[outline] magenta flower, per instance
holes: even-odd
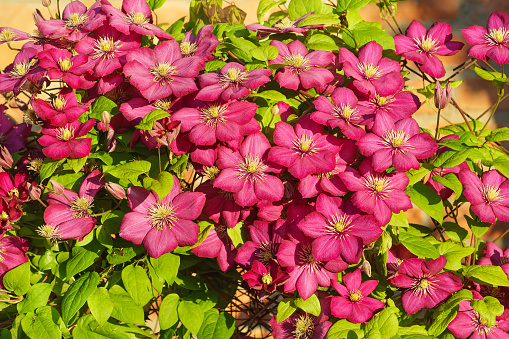
[[[147,115],[156,109],[160,109],[165,111],[171,114],[174,110],[174,105],[180,100],[178,99],[174,100],[170,97],[160,99],[150,102],[144,98],[140,97],[134,97],[121,104],[119,110],[128,121],[132,121],[137,124]]]
[[[20,205],[16,199],[12,199],[8,201],[4,199],[0,199],[0,233],[3,233],[7,229],[13,229],[12,224],[17,221],[23,216],[23,212],[20,209]]]
[[[192,31],[185,33],[185,37],[180,43],[180,49],[183,57],[196,56],[200,57],[206,61],[210,61],[214,58],[211,53],[215,49],[219,43],[219,41],[216,36],[212,34],[213,26],[211,25],[204,25],[199,31],[196,37],[191,35]]]
[[[280,179],[275,176],[267,174],[269,172],[279,172],[279,168],[272,165],[268,162],[267,155],[270,148],[270,144],[267,138],[260,132],[250,135],[245,138],[240,147],[239,151],[234,151],[226,147],[220,147],[218,155],[217,167],[222,170],[212,184],[217,187],[229,192],[233,192],[233,196],[237,204],[244,206],[251,206],[261,200],[278,201],[283,197],[283,185]]]
[[[88,62],[88,56],[81,54],[74,56],[67,50],[55,48],[51,48],[43,51],[38,54],[39,62],[40,66],[48,70],[48,77],[52,80],[61,79],[71,87],[75,89],[81,88],[87,82],[83,80],[82,74],[90,70],[83,66]]]
[[[490,16],[487,24],[487,28],[477,25],[470,26],[464,29],[460,29],[467,42],[473,46],[468,50],[468,55],[477,59],[488,60],[493,60],[498,63],[501,64],[509,63],[509,17],[506,13],[499,11],[495,11]]]
[[[355,206],[365,212],[373,215],[382,226],[386,225],[391,218],[392,214],[412,208],[412,204],[408,195],[404,192],[409,182],[408,176],[404,172],[387,174],[376,172],[371,165],[371,159],[368,158],[363,161],[359,167],[359,172],[347,167],[346,171],[340,175],[347,188],[355,193],[352,195],[351,199]]]
[[[47,123],[52,125],[52,127],[62,127],[67,124],[76,121],[87,109],[87,107],[80,105],[73,90],[68,88],[64,88],[60,92],[53,100],[51,104],[41,99],[36,99],[32,100],[32,106],[37,116]]]
[[[447,298],[453,293],[459,291],[463,285],[461,281],[457,276],[450,272],[444,272],[440,273],[446,265],[446,258],[441,255],[438,259],[427,261],[423,259],[409,259],[404,261],[399,268],[398,273],[399,274],[388,280],[391,284],[397,287],[405,289],[402,296],[402,303],[407,315],[412,315],[424,308],[431,309]]]
[[[274,260],[270,260],[267,266],[263,264],[259,261],[255,260],[253,263],[251,270],[243,274],[242,273],[242,278],[248,282],[249,287],[255,290],[262,290],[261,296],[266,294],[262,292],[274,292],[278,286],[282,285],[289,276],[283,272],[281,268]]]
[[[340,284],[336,281],[332,281],[332,285],[336,291],[341,295],[339,296],[332,296],[331,311],[334,316],[340,319],[346,319],[351,322],[356,323],[361,323],[365,322],[372,317],[373,313],[384,308],[384,303],[376,299],[367,296],[375,289],[378,284],[378,280],[370,280],[362,282],[360,268],[350,273],[345,274],[343,277],[344,286]]]
[[[421,167],[418,159],[424,159],[433,155],[438,147],[434,139],[427,133],[421,133],[418,123],[412,118],[401,119],[395,123],[391,117],[387,115],[376,117],[372,131],[364,136],[357,142],[357,146],[361,154],[368,157],[372,157],[372,165],[375,171],[381,172],[393,165],[396,170],[401,172],[405,172],[411,169],[417,169]]]
[[[365,119],[357,108],[358,99],[350,89],[340,87],[335,89],[331,96],[332,102],[324,96],[319,96],[313,103],[317,111],[311,114],[311,119],[320,124],[334,128],[339,127],[344,135],[349,139],[358,140],[365,134],[365,130],[360,125],[364,124]]]
[[[134,33],[127,35],[121,33],[109,25],[103,25],[94,31],[94,37],[86,37],[75,45],[75,50],[79,53],[89,55],[90,62],[87,65],[89,70],[94,70],[95,77],[103,77],[111,74],[127,63],[126,55],[129,51],[138,49],[140,47],[141,35]]]
[[[306,32],[310,29],[324,29],[324,25],[309,25],[301,27],[298,27],[299,22],[303,19],[314,13],[315,12],[311,12],[293,21],[287,17],[279,20],[270,27],[264,26],[260,24],[251,24],[246,26],[246,29],[257,32],[258,37],[263,37],[270,34],[281,33],[291,33],[302,34],[306,35]]]
[[[332,52],[318,50],[310,53],[308,51],[302,42],[295,40],[287,44],[273,39],[270,44],[278,49],[279,53],[278,57],[270,61],[269,64],[276,63],[287,63],[283,70],[278,72],[274,79],[279,83],[281,87],[297,90],[301,87],[305,89],[309,89],[315,87],[322,87],[334,79],[333,74],[325,68],[321,68],[333,63],[334,57]]]
[[[220,269],[225,272],[231,269],[235,266],[235,248],[227,232],[227,226],[222,224],[215,224],[213,229],[212,227],[204,241],[199,245],[190,251],[199,257],[211,258],[215,258]]]
[[[28,251],[30,244],[28,240],[23,238],[11,236],[8,236],[1,239],[0,242],[0,287],[4,288],[3,283],[3,278],[5,274],[10,270],[20,265],[29,261],[28,257],[25,253]]]
[[[232,99],[238,99],[249,95],[251,89],[255,89],[270,81],[270,76],[272,75],[272,71],[268,69],[256,69],[249,71],[242,65],[235,62],[229,62],[216,73],[205,73],[198,76],[198,81],[201,89],[196,95],[196,99],[206,101],[213,101],[220,98],[226,101]]]
[[[486,265],[501,266],[502,270],[509,276],[509,246],[503,252],[494,242],[487,241],[484,247],[483,251],[484,257],[481,257],[478,261],[478,265]]]
[[[458,41],[450,41],[452,38],[452,30],[450,25],[442,22],[435,22],[428,31],[424,25],[414,19],[406,31],[406,35],[399,34],[394,37],[396,53],[401,55],[409,60],[414,61],[421,64],[421,70],[435,78],[442,78],[445,74],[445,69],[442,63],[436,55],[447,56],[455,55],[463,48],[464,44]]]
[[[48,239],[76,239],[80,240],[92,231],[96,224],[96,219],[92,217],[92,209],[94,202],[94,198],[97,193],[105,184],[105,180],[100,172],[96,169],[87,176],[80,186],[78,193],[66,188],[62,196],[54,193],[49,193],[47,200],[49,204],[44,213],[44,220],[46,224],[42,226],[37,230],[40,235]]]
[[[90,154],[92,138],[80,138],[87,134],[93,127],[95,123],[95,119],[91,119],[82,124],[78,119],[71,123],[68,123],[61,127],[43,128],[42,133],[44,134],[38,139],[39,145],[44,146],[43,151],[44,155],[53,159],[54,160],[58,160],[70,157],[72,159],[81,158]]]
[[[13,63],[6,68],[4,73],[0,75],[0,93],[13,91],[15,95],[19,94],[21,89],[28,80],[33,83],[37,83],[44,73],[44,69],[38,66],[36,58],[37,50],[30,48],[22,48],[20,52],[16,56]]]
[[[312,121],[307,116],[296,123],[295,127],[285,122],[280,122],[276,123],[273,135],[274,142],[277,146],[271,148],[269,155],[269,160],[281,165],[287,167],[289,172],[297,179],[302,179],[310,174],[317,173],[326,173],[334,170],[335,164],[335,155],[340,149],[340,140],[329,134],[324,134],[323,126],[319,125]]]
[[[392,246],[388,252],[387,265],[386,264],[387,270],[387,279],[390,279],[398,275],[399,268],[404,261],[411,258],[418,258],[413,254],[402,244],[397,244],[399,245]]]
[[[198,145],[214,145],[216,141],[229,142],[235,140],[240,140],[243,135],[241,126],[250,122],[256,114],[257,104],[244,101],[232,101],[230,102],[196,102],[188,107],[182,108],[171,115],[171,121],[181,121],[181,132],[189,132],[189,140]]]
[[[371,41],[359,49],[358,58],[346,48],[339,48],[339,62],[343,64],[344,74],[353,78],[352,86],[358,91],[366,95],[372,95],[376,92],[384,96],[390,94],[387,92],[394,88],[398,88],[403,87],[404,83],[403,77],[400,72],[401,67],[397,61],[386,58],[382,58],[383,47],[375,41]]]
[[[140,187],[129,187],[127,193],[128,205],[132,212],[126,213],[121,222],[119,235],[124,239],[138,245],[142,244],[151,257],[157,258],[164,254],[172,251],[178,246],[192,246],[197,242],[200,229],[198,225],[191,221],[199,216],[205,203],[205,194],[196,192],[180,192],[180,182],[174,175],[173,186],[168,195],[160,200],[157,194]]]
[[[315,239],[312,243],[312,252],[313,258],[318,261],[323,261],[332,260],[341,256],[342,259],[349,264],[357,264],[362,253],[363,245],[368,245],[376,240],[382,234],[382,229],[374,217],[363,214],[350,203],[337,198],[322,194],[318,196],[316,204],[316,211],[306,216],[298,225],[299,228],[305,235]]]
[[[11,121],[4,113],[4,112],[7,107],[4,105],[0,105],[0,146],[5,147],[9,153],[14,153],[21,149],[25,147],[26,139],[30,133],[31,126],[24,123],[17,125],[13,125]]]
[[[27,187],[28,175],[28,171],[19,171],[14,177],[10,174],[6,172],[0,172],[0,198],[8,202],[11,200],[21,203],[26,202],[29,198],[29,193]]]
[[[26,40],[29,39],[29,35],[26,33],[22,31],[9,27],[0,27],[0,45],[4,43],[8,43],[14,41]]]
[[[103,4],[102,8],[108,16],[110,25],[123,34],[128,35],[132,32],[142,35],[149,35],[150,37],[154,37],[154,35],[160,39],[169,40],[173,40],[173,37],[156,26],[152,24],[152,13],[150,8],[145,0],[124,0],[122,3],[122,11],[115,8],[106,0],[102,0]]]
[[[459,171],[459,178],[465,187],[463,193],[471,204],[471,209],[483,222],[494,223],[498,219],[504,221],[509,221],[509,181],[501,174],[497,170],[493,170],[483,173],[481,179],[473,172],[467,169]]]
[[[156,46],[153,50],[147,47],[144,47],[130,52],[127,56],[128,63],[124,66],[124,74],[130,78],[130,82],[138,89],[147,100],[151,101],[168,97],[173,94],[178,97],[181,97],[197,90],[194,78],[204,66],[204,60],[198,57],[192,57],[182,58],[179,45],[175,40],[170,41],[166,41]]]

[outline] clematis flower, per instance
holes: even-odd
[[[213,101],[220,98],[224,101],[238,99],[249,95],[251,89],[255,89],[270,81],[270,76],[272,75],[272,71],[268,69],[254,69],[249,71],[242,65],[235,62],[230,62],[225,65],[216,73],[205,73],[198,76],[199,85],[201,89],[196,95],[196,99],[206,101]]]
[[[427,261],[423,259],[409,259],[404,261],[399,268],[398,273],[399,274],[388,280],[392,285],[404,289],[402,297],[402,303],[407,315],[412,315],[424,308],[431,309],[447,298],[453,293],[459,291],[463,285],[461,281],[457,276],[450,272],[444,272],[440,273],[446,265],[446,258],[441,255],[438,259]]]
[[[207,236],[202,243],[191,250],[192,253],[199,257],[211,258],[215,258],[220,269],[225,272],[234,267],[235,263],[234,259],[235,257],[235,247],[227,232],[227,226],[223,224],[215,224],[213,228],[211,228]]]
[[[332,52],[318,50],[309,53],[303,43],[297,40],[292,41],[288,45],[282,42],[273,39],[270,44],[278,49],[279,53],[278,57],[270,61],[269,64],[276,63],[287,63],[285,67],[276,74],[275,79],[282,87],[297,90],[301,87],[305,89],[309,89],[315,87],[323,87],[329,82],[335,79],[333,74],[325,68],[321,68],[333,63],[334,57]]]
[[[80,186],[78,193],[68,189],[64,189],[64,193],[60,195],[53,193],[49,193],[47,200],[49,204],[44,213],[44,217],[45,225],[39,227],[38,232],[42,237],[49,239],[76,239],[81,240],[92,231],[96,224],[97,220],[91,216],[94,202],[94,198],[98,191],[104,186],[105,182],[101,172],[96,169],[87,176]]]
[[[405,172],[411,169],[420,169],[420,164],[417,159],[424,159],[433,155],[438,147],[434,139],[427,133],[421,133],[418,123],[412,118],[402,119],[396,122],[389,116],[379,116],[375,120],[372,130],[360,139],[357,143],[360,153],[365,156],[372,156],[372,165],[375,171],[381,172],[393,165],[396,170],[401,172]]]
[[[21,149],[25,147],[26,139],[30,133],[31,128],[32,127],[24,123],[18,125],[14,125],[10,120],[3,112],[8,108],[4,105],[0,105],[0,146],[5,147],[9,153],[14,153]]]
[[[283,185],[280,179],[275,176],[267,174],[270,172],[278,172],[281,170],[268,162],[267,155],[270,148],[270,144],[267,138],[260,132],[250,135],[246,137],[240,146],[239,151],[234,151],[226,147],[219,147],[217,166],[221,171],[213,183],[214,187],[222,189],[229,192],[233,192],[233,197],[239,206],[251,206],[261,200],[278,201],[283,197]]]
[[[16,199],[11,199],[8,201],[4,199],[0,199],[0,233],[5,231],[7,229],[13,229],[12,224],[17,221],[23,216],[23,212],[21,211],[19,203]]]
[[[470,203],[472,211],[484,222],[493,223],[498,219],[504,221],[509,221],[509,181],[501,174],[497,170],[493,170],[483,173],[481,179],[473,172],[467,169],[459,171],[459,178],[465,187],[463,193]]]
[[[93,127],[95,123],[95,119],[90,119],[84,123],[81,123],[78,119],[61,127],[43,128],[42,133],[44,134],[38,139],[39,145],[44,146],[43,151],[44,155],[53,159],[54,160],[58,160],[70,157],[72,159],[81,158],[90,154],[92,138],[80,138],[87,134]]]
[[[382,229],[374,217],[365,215],[350,203],[337,198],[322,194],[318,196],[316,204],[316,211],[306,216],[298,225],[299,228],[305,235],[314,239],[312,243],[312,252],[313,258],[318,261],[323,261],[332,260],[341,256],[342,259],[349,264],[357,264],[362,253],[363,245],[368,245],[376,240],[382,234]]]
[[[124,239],[138,245],[142,244],[147,252],[152,257],[157,258],[164,254],[172,251],[178,246],[191,246],[197,242],[200,229],[198,225],[191,221],[199,216],[205,203],[205,194],[197,192],[180,192],[180,181],[174,176],[172,189],[168,195],[160,199],[157,194],[140,187],[129,187],[127,191],[128,206],[133,211],[125,214],[120,225],[119,235]]]
[[[387,272],[387,279],[390,279],[396,276],[402,263],[406,260],[412,258],[418,258],[413,254],[402,244],[400,244],[391,247],[388,252],[387,265],[386,264]]]
[[[3,282],[3,278],[5,274],[12,269],[24,263],[28,262],[28,258],[26,254],[29,248],[30,244],[28,240],[20,237],[9,236],[1,239],[0,242],[0,287],[4,288]]]
[[[401,67],[397,61],[386,58],[382,58],[383,47],[375,41],[371,41],[359,49],[358,58],[346,48],[339,48],[339,62],[343,64],[344,74],[351,77],[355,80],[352,83],[353,88],[366,95],[377,93],[383,96],[387,96],[392,88],[402,88],[404,85],[404,79],[400,72]]]
[[[263,264],[259,261],[255,260],[253,263],[251,270],[241,275],[243,279],[247,280],[248,284],[252,289],[257,290],[263,292],[258,295],[264,297],[266,292],[274,292],[278,286],[283,284],[288,277],[282,270],[280,266],[273,260],[269,261],[267,266]]]
[[[260,38],[270,34],[281,33],[281,34],[286,33],[306,34],[309,29],[324,29],[324,25],[309,25],[301,27],[298,27],[299,23],[305,18],[314,13],[315,12],[311,12],[293,21],[289,17],[285,17],[279,20],[270,27],[264,26],[260,24],[251,24],[246,26],[246,29],[257,32],[258,37]]]
[[[504,251],[494,243],[488,240],[485,244],[483,251],[484,257],[479,258],[478,263],[480,265],[486,265],[501,266],[502,270],[509,276],[509,246]]]
[[[28,173],[25,169],[25,171],[19,171],[14,177],[10,174],[5,172],[0,172],[0,197],[7,201],[14,200],[17,202],[24,202],[28,201],[29,197],[29,193],[27,187],[28,177]]]
[[[405,172],[387,174],[376,172],[371,165],[371,159],[368,158],[363,161],[359,167],[359,172],[353,169],[347,167],[346,171],[339,175],[349,190],[355,192],[351,198],[353,204],[363,211],[373,215],[382,226],[386,225],[389,221],[393,213],[398,213],[412,208],[412,204],[409,197],[404,191],[408,184],[409,180]]]
[[[445,69],[442,63],[436,55],[447,56],[455,55],[463,48],[464,44],[458,41],[451,41],[452,37],[452,29],[450,25],[442,22],[435,22],[428,31],[424,25],[414,19],[406,31],[406,35],[399,34],[394,37],[395,43],[395,51],[409,60],[414,61],[421,64],[421,70],[435,78],[442,78],[445,74]]]
[[[294,127],[286,122],[280,122],[276,123],[273,135],[274,142],[277,146],[271,148],[269,155],[269,160],[281,165],[287,167],[289,172],[297,179],[301,179],[310,174],[317,173],[326,173],[332,171],[335,165],[335,155],[340,149],[341,141],[330,134],[324,134],[324,127],[311,121],[307,115],[305,118],[300,120]]]
[[[341,295],[339,296],[333,296],[331,303],[331,313],[336,317],[340,319],[346,319],[351,322],[356,323],[361,323],[365,322],[372,317],[373,313],[384,308],[384,303],[376,299],[367,296],[375,289],[378,284],[378,280],[370,280],[362,282],[360,268],[350,273],[345,274],[343,277],[344,286],[340,284],[336,281],[332,281],[332,285],[336,291]]]
[[[173,94],[174,96],[181,97],[197,90],[194,78],[204,66],[204,60],[198,57],[192,57],[182,58],[179,45],[175,40],[170,41],[166,41],[156,46],[153,50],[147,47],[143,47],[127,54],[127,63],[124,67],[123,71],[126,76],[130,77],[130,83],[136,87],[147,100],[151,101],[168,97]]]
[[[83,113],[87,111],[87,107],[79,104],[73,90],[69,88],[65,88],[60,91],[60,93],[53,99],[51,104],[41,99],[36,99],[32,100],[32,107],[39,118],[55,127],[61,127],[69,123],[76,121]]]
[[[506,13],[499,11],[495,11],[490,16],[487,24],[487,28],[477,25],[470,26],[460,30],[468,43],[474,45],[468,51],[468,55],[480,60],[493,60],[498,63],[501,64],[509,63],[509,17]]]
[[[37,83],[44,73],[44,69],[38,66],[36,58],[37,50],[30,48],[22,48],[20,52],[16,56],[13,63],[6,68],[4,73],[0,75],[0,93],[13,91],[15,95],[19,94],[21,89],[27,81],[34,83]]]
[[[0,27],[0,44],[7,43],[14,41],[26,40],[29,39],[29,35],[26,33],[22,31],[9,27]]]
[[[180,43],[180,49],[183,57],[196,56],[200,57],[206,61],[210,61],[214,59],[211,53],[217,46],[220,43],[216,36],[212,34],[213,25],[204,25],[199,31],[196,37],[191,35],[192,31],[185,33],[185,37]]]

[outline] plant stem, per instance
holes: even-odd
[[[439,132],[438,133],[439,128],[440,116],[441,110],[439,107],[437,114],[436,133],[435,131],[435,140],[438,140]]]

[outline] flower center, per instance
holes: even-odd
[[[46,225],[39,226],[36,230],[37,233],[42,237],[46,239],[50,239],[59,237],[58,232],[58,227],[52,224],[44,224]]]
[[[74,138],[74,134],[75,130],[73,127],[60,127],[62,128],[58,128],[56,132],[56,138],[61,141],[68,141]]]
[[[415,282],[413,288],[412,286],[413,293],[421,297],[427,294],[430,294],[432,289],[434,288],[434,282],[429,280],[429,277],[422,277],[417,281]]]
[[[180,45],[180,49],[183,56],[189,56],[193,55],[196,50],[198,49],[198,45],[196,43],[186,42],[182,42]]]
[[[271,273],[263,273],[262,276],[261,280],[263,281],[261,282],[267,285],[270,285],[271,284],[273,280],[270,274]]]
[[[33,65],[33,62],[29,61],[25,61],[25,62],[18,63],[14,65],[13,69],[10,71],[9,76],[12,78],[21,78],[27,74],[30,70]]]
[[[338,118],[342,118],[347,121],[351,120],[352,116],[354,116],[358,113],[356,108],[352,108],[349,104],[345,104],[343,103],[334,108],[335,114]]]
[[[390,181],[388,177],[383,176],[378,173],[373,174],[367,174],[364,179],[364,183],[365,187],[369,190],[371,195],[376,195],[381,198],[385,198],[385,194],[390,192],[391,190],[389,189],[390,185]]]
[[[173,80],[172,76],[177,74],[177,71],[175,66],[171,66],[170,64],[166,63],[157,63],[150,71],[150,72],[153,76],[153,80],[154,82],[158,82],[162,85],[164,86],[165,84],[169,83]]]
[[[165,99],[160,99],[155,101],[152,106],[155,108],[167,111],[169,110],[172,103],[171,99],[163,98]]]
[[[379,78],[382,74],[383,73],[379,70],[379,66],[375,66],[371,63],[359,63],[357,66],[359,71],[364,77],[367,80],[373,80]]]
[[[148,211],[149,217],[149,222],[153,228],[155,228],[160,231],[164,230],[167,228],[171,229],[179,218],[177,217],[174,206],[171,204],[163,204],[157,203],[151,207]]]
[[[206,176],[210,179],[208,180],[212,180],[214,179],[219,175],[220,171],[216,166],[206,166],[203,171],[205,176]]]
[[[0,220],[4,222],[8,221],[9,220],[9,216],[5,211],[2,211],[1,215],[0,213]]]
[[[200,118],[201,122],[206,124],[209,127],[215,128],[219,123],[223,123],[227,120],[224,116],[228,109],[228,105],[215,104],[211,104],[206,107],[200,109],[201,115],[200,113]]]
[[[248,74],[240,69],[235,67],[227,70],[227,72],[220,75],[220,80],[223,84],[222,86],[223,88],[228,86],[232,84],[237,85],[248,79]]]
[[[302,157],[306,154],[310,154],[315,153],[318,149],[314,147],[315,143],[313,137],[305,134],[298,138],[294,139],[293,142],[294,146],[293,148],[297,150],[297,153],[300,153]]]
[[[355,302],[357,302],[363,299],[363,296],[361,292],[357,290],[352,290],[349,295],[349,297],[350,301]]]
[[[312,253],[312,249],[311,244],[305,244],[301,249],[298,254],[298,256],[300,260],[299,264],[305,268],[312,273],[321,270],[322,262],[320,261],[316,261],[313,256]]]
[[[283,57],[283,61],[289,64],[290,68],[290,70],[294,73],[299,74],[299,73],[307,71],[310,67],[308,58],[302,55],[298,54],[290,54],[290,55]]]
[[[412,145],[408,144],[407,143],[410,137],[405,131],[401,130],[391,130],[387,131],[383,139],[383,143],[387,148],[391,148],[401,152],[403,152],[409,149],[413,148]]]
[[[473,310],[471,316],[472,321],[475,328],[475,332],[476,332],[482,337],[488,337],[488,336],[493,330],[494,326],[492,327],[488,327],[488,321],[480,315],[477,311]]]
[[[256,256],[264,265],[268,265],[269,262],[275,257],[275,253],[277,253],[277,249],[275,245],[273,243],[269,242],[265,242],[260,245],[259,250],[256,254]]]
[[[429,54],[435,52],[437,48],[438,42],[430,36],[424,36],[420,39],[418,38],[414,38],[415,44],[421,54],[422,53]]]
[[[77,197],[71,204],[71,208],[74,212],[74,218],[89,218],[92,213],[93,201],[92,197],[90,201],[88,197]]]
[[[345,214],[337,215],[339,214],[334,214],[328,221],[330,228],[336,233],[340,233],[348,229],[351,225],[351,221],[349,217]]]
[[[496,29],[491,29],[484,37],[487,44],[487,45],[492,46],[501,45],[505,44],[509,42],[509,31],[506,27],[501,27]]]
[[[126,14],[126,16],[124,19],[127,23],[136,25],[140,26],[144,26],[145,24],[149,23],[149,18],[144,15],[143,13],[139,12],[133,12]]]
[[[280,30],[281,30],[294,27],[295,22],[289,19],[289,17],[285,17],[274,24],[272,27],[276,28]]]
[[[41,168],[44,160],[41,158],[38,158],[31,160],[29,163],[28,169],[34,171],[38,172]]]
[[[267,170],[268,166],[264,164],[262,159],[261,159],[256,155],[248,154],[236,167],[238,174],[239,179],[249,180],[253,182],[257,180],[261,180],[263,181],[266,175],[264,172]]]
[[[309,339],[312,337],[314,330],[314,324],[311,318],[310,319],[308,315],[303,315],[298,318],[295,323],[295,329],[293,332],[295,339]]]
[[[76,13],[72,13],[69,17],[69,18],[65,20],[65,27],[69,29],[73,29],[79,27],[83,25],[89,21],[89,17],[85,14]]]
[[[65,72],[70,70],[69,69],[72,67],[72,63],[70,59],[71,58],[64,58],[58,60],[58,65],[61,71]]]
[[[16,188],[11,189],[8,193],[10,197],[15,196],[18,198],[19,198],[19,190]]]
[[[17,34],[13,31],[7,28],[0,33],[0,41],[7,42],[13,41],[16,38]]]
[[[53,101],[53,105],[56,110],[58,111],[62,111],[67,103],[63,96],[57,96]]]
[[[501,193],[500,188],[493,185],[483,185],[481,189],[481,192],[484,198],[488,204],[498,204],[504,197]]]
[[[107,37],[101,37],[95,41],[93,49],[94,49],[93,56],[95,58],[101,58],[99,57],[108,58],[112,58],[115,56],[115,52],[117,48],[121,46],[121,41],[114,41],[113,38]]]

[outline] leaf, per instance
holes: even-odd
[[[143,308],[135,303],[131,296],[121,287],[119,285],[115,285],[109,290],[110,294],[110,299],[113,304],[113,309],[111,315],[111,317],[123,322],[137,324],[145,324],[145,318]]]
[[[304,300],[300,298],[294,300],[294,305],[307,313],[317,316],[319,316],[321,312],[321,307],[320,302],[316,294],[312,294],[308,299]]]
[[[456,242],[460,242],[466,239],[468,235],[468,231],[457,224],[452,222],[444,222],[443,225],[446,235],[452,240]]]
[[[253,57],[254,58],[258,60],[265,61],[273,60],[274,59],[278,56],[279,52],[277,48],[273,46],[267,45],[269,46],[260,46],[254,49],[250,50],[250,52]]]
[[[438,308],[434,313],[435,318],[428,330],[428,334],[433,336],[437,336],[441,334],[447,327],[450,322],[455,318],[457,313],[459,309],[459,303],[464,300],[472,299],[472,292],[468,290],[463,289],[453,294],[446,303]]]
[[[338,0],[336,11],[337,9],[337,12],[350,11],[357,11],[361,9],[367,5],[370,1],[371,0]]]
[[[86,156],[81,158],[75,159],[67,159],[67,162],[71,167],[75,173],[77,173],[81,171],[86,162],[88,158],[88,156]]]
[[[454,191],[455,195],[455,200],[457,200],[461,195],[463,190],[463,186],[456,175],[456,174],[452,173],[448,173],[442,177],[440,176],[433,176],[433,180],[436,182],[441,184],[449,188]]]
[[[127,328],[122,326],[114,325],[108,322],[101,326],[97,322],[92,315],[88,314],[83,316],[84,317],[79,318],[77,325],[74,329],[72,333],[74,339],[133,339],[133,336],[125,332]]]
[[[350,322],[345,319],[340,319],[332,325],[327,333],[326,338],[327,339],[360,338],[364,338],[364,331],[361,327],[361,323],[354,323],[356,324]],[[353,333],[352,337],[349,333]]]
[[[197,338],[204,339],[227,339],[231,338],[235,329],[235,320],[230,314],[223,312],[219,315],[217,309],[211,309],[205,313],[205,314],[203,323],[197,335]]]
[[[332,51],[337,51],[339,50],[337,45],[335,41],[331,37],[324,34],[315,34],[306,39],[305,44],[309,49],[317,50]]]
[[[286,0],[275,1],[273,0],[260,0],[257,10],[257,17],[260,24],[264,22],[263,21],[265,14],[269,12],[273,7],[279,6],[286,3]]]
[[[240,222],[233,228],[227,228],[227,233],[230,238],[231,239],[234,246],[236,247],[244,243],[244,240],[242,236],[243,224],[244,223]]]
[[[271,100],[280,101],[286,101],[286,96],[283,94],[277,91],[273,90],[269,90],[265,91],[257,93],[252,93],[251,96],[254,96],[263,98]]]
[[[509,178],[509,159],[506,157],[508,156],[501,156],[494,159],[493,164],[494,167],[507,178]]]
[[[293,301],[293,299],[287,298],[286,298],[280,302],[278,306],[277,315],[277,322],[279,323],[283,321],[292,315],[297,309]]]
[[[68,279],[92,265],[99,256],[103,249],[93,243],[86,246],[79,246],[73,247],[72,252],[72,256],[66,263],[66,276]]]
[[[165,0],[147,0],[147,2],[151,10],[153,11],[163,6],[163,4],[167,1]]]
[[[85,303],[89,296],[93,293],[97,286],[99,282],[99,276],[97,272],[87,272],[70,285],[63,298],[62,305],[62,316],[64,323],[68,324],[71,319],[79,310]]]
[[[161,303],[159,310],[159,323],[162,330],[167,329],[172,327],[178,320],[178,312],[177,310],[180,299],[178,294],[173,293],[166,296]]]
[[[46,305],[49,297],[51,293],[52,287],[49,283],[39,283],[31,286],[26,295],[24,300],[17,304],[17,309],[19,313],[26,313],[35,311],[39,307]]]
[[[421,164],[420,168],[416,170],[415,169],[411,169],[406,173],[409,179],[409,185],[413,185],[417,182],[421,181],[431,170],[435,168],[433,165],[429,164]]]
[[[204,314],[203,310],[199,305],[189,301],[182,301],[178,307],[178,314],[179,318],[182,323],[191,333],[196,334],[198,333],[200,329],[204,319]]]
[[[152,298],[151,285],[150,281],[145,271],[142,267],[138,266],[129,265],[123,269],[121,274],[123,283],[126,290],[131,296],[138,305],[143,306],[147,304]]]
[[[464,276],[469,278],[473,281],[481,284],[493,286],[497,287],[500,286],[509,286],[509,281],[505,273],[500,266],[482,265],[473,265],[464,268],[462,272]]]
[[[437,259],[440,255],[437,249],[430,243],[427,240],[414,235],[409,234],[405,232],[400,232],[399,236],[399,240],[410,252],[414,254],[420,258],[433,259]]]
[[[363,21],[350,28],[352,35],[345,33],[343,35],[343,39],[347,45],[353,48],[359,48],[372,41],[375,41],[381,45],[385,49],[395,49],[394,38],[383,30],[381,27],[373,25],[375,23],[365,22]]]
[[[52,175],[56,170],[65,160],[66,159],[64,159],[57,161],[52,161],[51,159],[47,158],[44,161],[43,165],[42,165],[39,173],[40,177],[40,182],[42,182],[47,178],[51,177]]]
[[[437,221],[442,225],[443,219],[444,208],[442,200],[436,191],[420,182],[416,182],[413,186],[408,187],[405,192],[410,196],[411,201],[431,217]]]
[[[408,228],[409,227],[409,223],[407,218],[405,214],[401,211],[399,214],[393,213],[391,218],[389,222],[389,226],[390,225],[398,227]]]
[[[430,338],[426,335],[428,335],[428,333],[424,327],[417,325],[413,325],[409,327],[402,327],[400,326],[397,333],[401,336],[407,335],[411,335],[413,336],[418,335],[422,335],[426,337],[424,338]]]
[[[30,263],[27,262],[16,267],[8,271],[3,277],[3,284],[7,290],[12,291],[19,296],[26,294],[30,287]]]
[[[450,242],[445,242],[440,244],[438,248],[438,252],[442,255],[444,255],[447,260],[446,264],[445,269],[452,270],[459,270],[461,267],[461,259],[473,253],[475,249],[472,247],[464,247],[460,245]]]
[[[140,175],[149,172],[151,166],[150,162],[142,160],[136,160],[134,161],[119,165],[112,169],[107,172],[109,174],[117,178],[122,179],[136,179]]]
[[[489,135],[485,138],[487,141],[491,141],[495,142],[500,141],[504,141],[509,140],[509,129],[508,127],[504,127],[502,128],[497,129],[494,131],[492,131],[490,135]]]
[[[389,307],[384,309],[380,312],[376,314],[374,318],[370,320],[366,326],[366,331],[368,331],[372,328],[377,328],[382,338],[390,338],[396,334],[398,330],[398,319],[396,315],[400,311],[395,307]]]
[[[106,111],[110,113],[115,108],[119,106],[113,101],[104,96],[101,96],[95,100],[90,111],[90,117],[100,120],[100,119],[102,112]]]
[[[100,326],[104,325],[110,317],[113,309],[113,305],[111,301],[109,293],[107,289],[103,287],[99,287],[87,298],[87,303],[92,314]]]
[[[339,24],[340,20],[338,16],[334,14],[312,14],[299,21],[299,22],[297,26],[299,27],[303,27],[313,25],[330,25]]]
[[[327,8],[329,7],[325,5],[319,0],[291,0],[288,6],[288,15],[291,20],[296,20],[301,17],[309,13],[313,12],[317,14],[324,14],[331,13],[333,9]]]
[[[474,236],[478,238],[482,237],[488,230],[491,226],[493,224],[489,223],[483,222],[477,219],[473,219],[466,215],[465,216],[466,221],[467,219],[467,223],[471,230]]]
[[[31,312],[26,315],[21,321],[21,325],[25,333],[32,339],[60,339],[62,335],[58,325],[55,323],[59,320],[58,312],[51,307],[48,306],[38,309],[36,313]]]
[[[464,162],[472,153],[473,149],[469,148],[461,151],[451,150],[446,151],[441,154],[437,157],[433,163],[434,166],[439,167],[450,168],[458,165]]]
[[[143,186],[148,190],[152,190],[156,192],[160,200],[167,196],[171,190],[173,186],[173,181],[174,179],[172,174],[168,172],[164,171],[159,174],[157,180],[150,178],[143,178]]]
[[[143,118],[140,122],[135,128],[149,131],[153,129],[153,124],[157,121],[161,119],[163,119],[170,116],[170,114],[165,111],[161,109],[157,109],[144,116]]]
[[[180,264],[180,257],[171,253],[167,253],[156,259],[154,258],[150,258],[150,261],[157,275],[165,279],[168,285],[172,285],[178,272]]]
[[[503,77],[503,75],[501,73],[497,72],[492,72],[486,71],[478,67],[474,66],[472,66],[472,70],[483,79],[485,80],[492,81],[496,79],[502,79]]]

